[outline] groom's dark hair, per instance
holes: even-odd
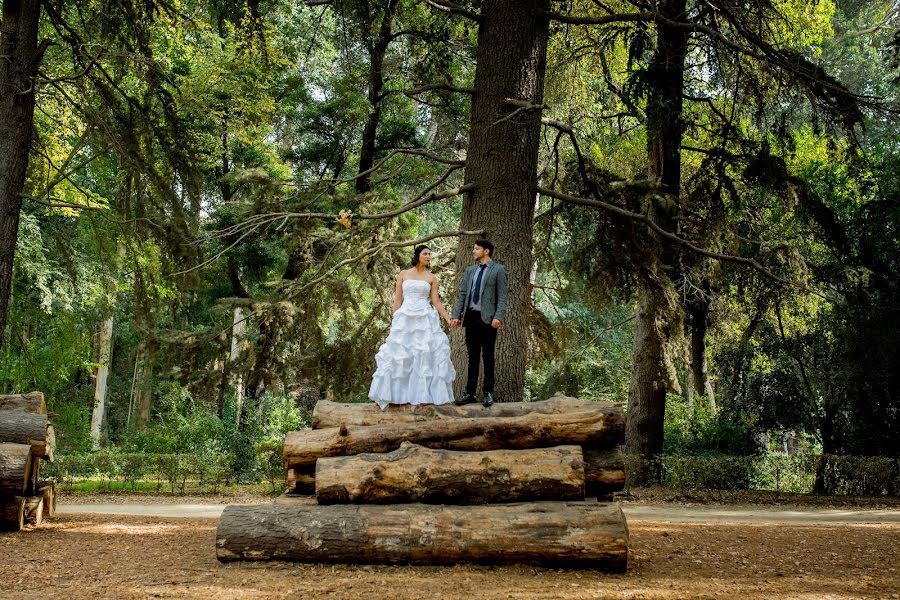
[[[494,250],[494,246],[489,240],[485,239],[479,239],[475,241],[475,245],[479,246],[487,251],[489,255],[489,257],[493,257]]]

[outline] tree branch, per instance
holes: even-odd
[[[377,254],[389,248],[405,247],[419,245],[440,237],[456,237],[461,236],[484,235],[484,230],[468,231],[461,230],[457,231],[448,231],[436,233],[425,236],[412,240],[397,242],[386,242],[369,249],[358,255],[341,261],[322,275],[313,279],[294,290],[290,290],[291,295],[295,296],[324,281],[340,269],[351,264],[364,260]]]
[[[439,10],[453,14],[457,14],[480,23],[481,17],[479,14],[447,0],[424,0],[425,3]]]
[[[569,15],[548,11],[542,11],[542,15],[552,20],[563,23],[575,25],[601,25],[619,22],[650,22],[654,21],[657,13],[651,12],[612,14],[600,16],[584,15]]]
[[[472,95],[476,93],[476,89],[471,87],[457,87],[450,84],[442,83],[434,83],[432,84],[427,84],[419,87],[401,91],[401,93],[409,97],[436,90],[468,94]]]
[[[542,195],[558,199],[573,204],[600,208],[617,215],[632,220],[642,222],[659,236],[671,243],[685,248],[706,257],[750,266],[767,277],[782,284],[810,291],[806,286],[778,276],[767,269],[755,260],[743,257],[716,253],[697,246],[691,242],[663,229],[656,223],[645,215],[628,210],[603,201],[583,198],[544,188],[538,186],[536,191]]]

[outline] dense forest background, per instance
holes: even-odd
[[[750,456],[773,451],[900,457],[900,132],[897,127],[900,4],[894,0],[601,1],[288,0],[3,1],[5,29],[20,4],[40,7],[31,89],[17,89],[8,70],[0,74],[0,91],[34,99],[33,122],[26,129],[27,168],[21,193],[0,189],[6,219],[15,212],[14,254],[0,355],[0,392],[44,391],[64,454],[94,449],[227,456],[237,472],[251,473],[258,447],[302,425],[317,398],[365,401],[377,347],[388,330],[394,278],[418,241],[428,240],[445,304],[451,299],[474,235],[483,231],[498,244],[497,260],[509,264],[517,317],[500,346],[501,401],[546,399],[555,392],[628,405],[631,448],[642,454]],[[504,77],[521,75],[522,95],[504,97]],[[0,122],[3,153],[24,143]],[[462,334],[451,334],[457,358]]]

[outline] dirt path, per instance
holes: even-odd
[[[631,522],[631,554],[628,574],[615,576],[590,571],[552,570],[523,567],[444,567],[301,565],[275,562],[219,564],[214,557],[216,519],[63,513],[36,530],[0,535],[0,597],[8,600],[122,598],[250,599],[345,598],[349,600],[414,599],[581,599],[776,598],[803,599],[900,598],[900,524],[865,525],[789,525],[665,523],[635,519]]]

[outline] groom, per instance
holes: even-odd
[[[482,354],[484,359],[483,406],[488,407],[493,404],[494,370],[494,352],[498,329],[503,326],[508,293],[506,268],[492,260],[494,245],[486,239],[479,239],[474,243],[473,252],[474,264],[466,269],[453,309],[451,323],[453,327],[464,326],[468,359],[468,375],[465,391],[455,404],[462,405],[477,402],[475,396]]]

